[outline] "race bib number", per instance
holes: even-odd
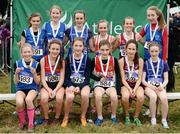
[[[49,82],[58,82],[59,81],[59,77],[55,75],[49,75],[51,76],[46,76],[46,81]]]
[[[149,49],[149,42],[145,42],[144,48]]]
[[[20,75],[19,77],[19,81],[22,83],[27,84],[32,84],[33,80],[33,78],[32,77]]]
[[[113,81],[106,80],[104,81],[100,81],[100,86],[105,87],[112,87],[113,85]]]
[[[85,77],[72,76],[70,77],[72,82],[78,84],[80,84],[84,82]]]
[[[134,82],[136,82],[136,78],[135,77],[131,77],[127,79],[127,81]]]
[[[43,55],[43,49],[34,49],[34,55]]]
[[[148,81],[148,83],[157,87],[158,87],[162,84],[160,82],[156,81]]]
[[[137,73],[133,73],[131,76],[131,78],[127,72],[126,74],[126,80],[133,83],[137,81],[138,79],[138,74]]]
[[[120,52],[121,56],[125,56],[126,54],[125,45],[120,45]]]

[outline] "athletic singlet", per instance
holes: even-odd
[[[134,69],[133,70],[133,66],[130,66],[129,70],[128,67],[128,63],[126,61],[126,57],[124,57],[124,69],[123,67],[125,74],[125,78],[130,87],[134,88],[135,85],[138,79],[139,69],[139,65],[137,64],[134,65]]]
[[[33,89],[38,90],[38,86],[35,82],[33,76],[29,67],[30,66],[34,68],[35,69],[37,69],[37,67],[39,63],[33,59],[32,58],[30,64],[28,67],[26,64],[24,60],[25,59],[21,59],[21,60],[16,61],[16,64],[17,68],[21,68],[22,70],[21,72],[20,70],[19,77],[19,83],[16,84],[16,90],[26,90]]]
[[[72,54],[70,55],[69,56],[69,60],[70,64],[71,74],[70,78],[72,83],[79,84],[83,83],[85,79],[84,75],[86,66],[87,55],[84,55],[84,53],[81,57],[80,61],[76,61],[73,56]]]
[[[100,37],[100,35],[96,35],[98,36],[95,36],[95,51],[97,55],[99,52],[98,53],[99,49],[99,44],[101,40]],[[111,44],[111,42],[113,38],[114,37],[110,35],[106,35],[105,40],[108,40]]]
[[[164,72],[164,62],[161,58],[158,66],[158,63],[152,63],[153,67],[154,67],[154,71],[153,73],[153,68],[152,68],[150,59],[145,62],[146,66],[146,81],[151,84],[155,86],[158,86],[163,83],[164,79],[164,74],[163,76]],[[158,74],[157,77],[157,79],[154,74],[154,73],[155,71],[155,75],[156,73]],[[158,68],[160,69],[157,70],[157,68]],[[158,73],[156,72],[158,71]]]
[[[124,34],[120,34],[119,37],[120,35],[121,41],[119,47],[120,52],[119,53],[119,58],[124,57],[126,54],[126,46],[127,40],[124,36]],[[135,36],[136,35],[134,31],[133,34],[133,39],[135,40],[136,39]]]
[[[44,32],[45,30],[45,35],[46,41],[47,43],[49,42],[54,38],[56,38],[62,41],[62,43],[64,38],[66,27],[65,23],[63,23],[59,21],[59,25],[56,30],[53,28],[52,21],[48,21],[50,22],[45,22],[45,23],[43,27]],[[45,47],[47,48],[45,48],[46,52],[47,55],[49,52],[48,50],[48,46],[46,43]]]
[[[49,62],[49,58],[48,55],[44,57],[45,67],[45,76],[46,82],[55,83],[55,82],[59,82],[60,78],[60,66],[58,62],[56,69],[55,66],[57,65],[55,65],[51,66],[52,68],[52,72],[50,66]],[[55,70],[54,69],[55,67]]]
[[[101,59],[100,56],[96,55],[95,60],[95,67],[93,72],[95,75],[99,77],[99,76],[103,76],[106,77],[106,80],[102,81],[95,81],[94,83],[94,87],[98,86],[103,87],[111,87],[115,86],[115,69],[114,69],[115,67],[114,58],[113,56],[109,56],[109,62],[108,60],[106,64],[103,64]]]
[[[30,44],[32,46],[33,50],[33,57],[34,59],[39,61],[44,55],[45,53],[44,46],[43,46],[45,35],[44,31],[40,29],[38,29],[38,34],[36,35],[34,35],[34,33],[32,29],[33,28],[29,28],[24,30],[25,36],[26,41],[25,42]]]
[[[84,39],[85,45],[84,53],[86,54],[88,51],[89,45],[88,34],[88,30],[87,26],[83,26],[82,32],[77,32],[76,28],[74,27],[76,26],[72,26],[70,29],[70,37],[69,35],[70,39],[70,45],[68,53],[68,55],[72,53],[72,44],[76,36],[77,37],[82,37]]]
[[[145,29],[146,37],[145,42],[146,40],[144,47],[144,59],[146,60],[150,58],[151,57],[148,50],[149,49],[149,45],[147,44],[151,41],[154,41],[158,43],[160,46],[161,51],[160,52],[159,57],[162,58],[163,54],[162,50],[163,46],[163,41],[162,37],[163,31],[158,29],[157,25],[155,29],[155,31],[154,29],[151,34],[151,30],[151,24],[146,24]]]

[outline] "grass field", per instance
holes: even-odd
[[[168,120],[170,127],[170,129],[163,129],[160,123],[161,118],[158,115],[158,125],[154,127],[151,126],[149,120],[151,119],[147,116],[145,116],[141,115],[140,118],[143,124],[141,128],[137,127],[133,124],[129,127],[125,127],[124,124],[124,118],[121,105],[119,104],[117,115],[119,120],[119,123],[113,126],[110,120],[110,114],[107,109],[108,108],[104,108],[103,115],[105,119],[104,124],[100,127],[98,127],[91,123],[87,123],[89,124],[85,127],[82,127],[80,123],[79,117],[80,109],[78,105],[73,106],[73,114],[71,114],[70,122],[69,123],[67,128],[61,128],[59,124],[55,126],[51,125],[45,128],[43,125],[39,125],[35,127],[35,132],[40,133],[122,133],[120,132],[129,133],[180,133],[180,100],[173,102],[169,103],[169,113]],[[12,106],[8,104],[0,104],[0,133],[22,133],[26,132],[26,130],[22,131],[17,129],[18,121],[17,115],[14,115],[13,112],[15,111],[15,107]],[[2,76],[2,74],[0,74],[0,91],[1,93],[5,93],[9,92],[10,83],[10,79],[7,77]],[[176,75],[176,89],[173,91],[180,91],[180,69],[179,71],[179,75]],[[96,115],[94,112],[93,114],[91,114],[90,118],[94,119]],[[146,110],[143,106],[142,113]],[[134,110],[132,107],[130,112],[133,112]],[[51,117],[55,114],[51,113],[50,116]]]

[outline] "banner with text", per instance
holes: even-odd
[[[73,19],[74,21],[73,15],[75,10],[84,10],[86,14],[87,18],[87,23],[86,23],[94,34],[97,34],[97,28],[96,30],[97,23],[100,19],[104,19],[108,20],[109,24],[109,34],[114,35],[114,36],[119,34],[123,32],[123,23],[122,25],[123,20],[126,16],[130,16],[134,18],[135,20],[135,31],[140,31],[143,26],[147,23],[146,15],[146,11],[148,7],[153,5],[159,7],[166,15],[166,0],[111,0],[13,0],[13,42],[12,57],[13,63],[18,59],[20,58],[20,52],[16,42],[20,41],[22,30],[28,27],[28,17],[34,12],[39,12],[42,16],[42,24],[50,19],[50,14],[49,16],[50,8],[54,5],[58,5],[62,8],[63,12],[63,14],[61,20],[67,24],[67,27],[70,27],[73,23]],[[143,49],[140,45],[139,50],[141,57],[143,54]],[[14,92],[14,86],[12,83],[12,92]],[[117,57],[117,51],[113,54]]]

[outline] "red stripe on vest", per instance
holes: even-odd
[[[110,56],[110,58],[108,70],[107,77],[113,77],[115,72],[114,67],[114,60],[113,56]],[[95,58],[95,62],[96,66],[95,64],[95,70],[97,74],[98,75],[103,76],[102,70],[101,67],[100,60],[99,56],[96,56]],[[103,65],[104,71],[106,69],[106,65],[107,64]]]

